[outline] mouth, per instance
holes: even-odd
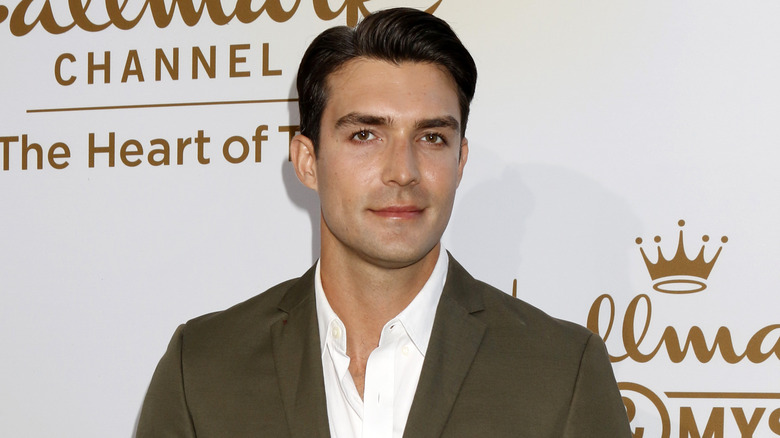
[[[412,219],[420,217],[424,210],[424,208],[415,206],[389,206],[376,209],[368,209],[373,213],[378,216],[391,219]]]

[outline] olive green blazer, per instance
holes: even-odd
[[[577,324],[554,319],[537,309],[471,277],[451,256],[449,270],[405,432],[404,438],[464,437],[631,438],[627,417],[602,340]],[[314,294],[314,268],[298,279],[288,281],[229,309],[196,318],[178,328],[155,372],[147,393],[137,428],[137,438],[192,437],[242,437],[303,438],[329,437],[329,431]]]

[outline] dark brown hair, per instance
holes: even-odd
[[[410,8],[395,8],[377,12],[369,15],[353,29],[345,26],[330,28],[315,38],[306,51],[299,66],[297,80],[301,133],[313,141],[316,153],[318,149],[321,118],[328,99],[327,78],[349,61],[360,57],[381,60],[399,64],[403,62],[417,62],[430,63],[443,67],[452,77],[457,85],[461,119],[461,135],[465,135],[470,103],[474,95],[477,76],[476,64],[470,54],[447,23],[431,14]]]

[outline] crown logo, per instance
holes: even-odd
[[[707,287],[705,282],[713,268],[722,250],[722,244],[710,261],[705,261],[704,256],[705,248],[710,239],[708,235],[703,235],[701,239],[703,243],[698,255],[693,259],[689,259],[685,252],[683,234],[684,220],[679,220],[678,224],[681,228],[679,232],[678,244],[674,256],[670,259],[665,258],[659,245],[657,248],[657,260],[654,264],[647,256],[644,249],[640,246],[640,251],[651,278],[654,282],[653,287],[656,291],[676,294],[693,293],[703,291]],[[655,236],[653,240],[658,245],[661,241],[661,236]],[[636,240],[637,245],[642,245],[643,239],[639,236]],[[728,240],[727,236],[722,236],[720,240],[725,244]]]

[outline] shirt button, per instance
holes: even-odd
[[[334,325],[332,329],[332,334],[333,338],[338,339],[340,339],[342,332],[341,334],[341,329],[338,325]]]
[[[409,354],[410,349],[408,345],[404,345],[402,349],[402,353],[404,356],[408,356]]]

